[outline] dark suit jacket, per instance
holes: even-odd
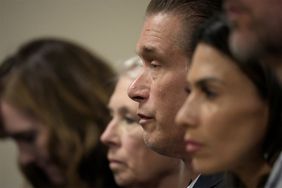
[[[193,188],[220,188],[218,187],[222,188],[223,182],[223,173],[217,173],[219,174],[209,175],[200,175],[200,176],[194,185]]]

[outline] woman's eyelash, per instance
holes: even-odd
[[[137,119],[132,117],[126,116],[124,116],[124,120],[129,124],[136,123],[139,121]]]
[[[202,86],[202,90],[208,98],[212,98],[211,99],[216,97],[217,95],[218,94],[206,86]]]

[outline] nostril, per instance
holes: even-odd
[[[141,102],[140,101],[144,100],[144,97],[138,96],[134,96],[132,97],[131,98],[131,99],[137,102]]]
[[[150,85],[148,83],[144,83],[144,80],[140,79],[145,77],[139,77],[139,78],[132,82],[128,89],[127,93],[129,97],[133,100],[137,102],[140,102],[146,99],[148,99],[150,90]]]

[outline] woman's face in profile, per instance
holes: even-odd
[[[56,166],[50,159],[47,147],[49,134],[48,127],[43,125],[37,121],[33,118],[29,117],[12,106],[7,103],[2,102],[1,106],[2,114],[4,122],[4,128],[7,135],[15,141],[18,148],[18,161],[21,168],[25,168],[26,166],[35,165],[44,172],[52,183],[56,185],[62,183],[63,178],[59,170]]]
[[[212,173],[227,170],[239,170],[241,166],[245,165],[262,158],[261,154],[262,142],[267,128],[268,112],[268,108],[265,102],[259,97],[257,89],[250,79],[236,66],[235,62],[214,48],[201,42],[196,49],[191,67],[187,76],[188,85],[187,88],[189,95],[177,116],[177,123],[186,127],[185,141],[187,154],[192,155],[192,164],[196,171],[207,173]]]
[[[112,118],[101,137],[102,142],[109,147],[108,155],[109,165],[114,175],[117,184],[121,186],[129,186],[141,184],[146,185],[146,183],[151,183],[161,177],[164,172],[168,172],[178,167],[178,160],[176,160],[159,155],[147,148],[143,140],[143,131],[141,126],[137,123],[139,119],[137,115],[137,103],[130,99],[127,95],[127,89],[132,80],[124,75],[119,80],[108,105],[111,112]]]

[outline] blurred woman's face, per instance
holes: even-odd
[[[62,176],[59,169],[56,166],[50,159],[47,147],[49,134],[48,133],[48,127],[43,125],[39,122],[32,118],[25,115],[12,106],[7,103],[2,102],[1,107],[3,118],[5,131],[9,137],[15,141],[18,148],[18,162],[22,169],[30,165],[35,165],[45,173],[53,185],[57,185],[62,183],[64,178]]]
[[[178,168],[178,164],[179,160],[165,157],[158,154],[152,151],[145,146],[143,139],[143,131],[140,125],[137,124],[138,120],[137,111],[137,103],[131,100],[127,95],[127,89],[132,80],[130,78],[123,76],[118,82],[108,105],[112,115],[112,119],[101,137],[102,142],[109,146],[108,157],[110,163],[109,165],[114,174],[116,182],[121,186],[144,185],[146,188],[146,184],[156,181],[164,176],[164,174],[171,173],[174,169]]]
[[[188,81],[187,91],[189,95],[179,112],[176,119],[177,123],[186,127],[185,141],[187,154],[192,156],[192,164],[196,171],[207,173],[212,173],[227,170],[242,170],[246,165],[255,163],[262,160],[261,152],[262,142],[266,132],[268,116],[268,108],[266,103],[261,99],[255,86],[251,80],[236,66],[235,62],[212,47],[206,44],[200,43],[197,48],[194,55],[192,65],[187,76],[187,83]]]

